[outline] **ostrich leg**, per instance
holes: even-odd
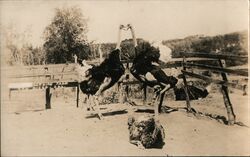
[[[155,92],[156,94],[154,98],[153,99],[152,104],[154,105],[154,109],[155,115],[157,118],[160,112],[161,114],[161,109],[164,98],[166,91],[169,91],[167,90],[171,89],[170,85],[168,85],[164,84],[164,88],[162,89],[161,87],[157,86],[153,87],[155,88]]]
[[[159,114],[159,110],[158,107],[159,109],[159,104],[158,103],[160,94],[161,88],[159,85],[155,85],[157,86],[154,86],[154,90],[155,96],[153,98],[152,103],[154,107],[155,118],[156,117],[157,119]]]
[[[110,85],[111,81],[111,79],[107,77],[106,77],[103,84],[102,83],[99,89],[94,96],[94,103],[97,109],[97,114],[98,112],[99,119],[103,119],[101,118],[103,117],[100,111],[100,97],[103,96],[104,91],[109,88],[106,88]]]
[[[160,100],[158,104],[157,105],[158,113],[161,113],[161,109],[162,105],[165,95],[166,92],[171,89],[171,86],[169,86],[171,85],[160,83],[164,85],[164,88],[158,92],[160,92],[159,96],[160,94]]]
[[[161,113],[161,109],[165,95],[165,93],[164,91],[161,95],[160,93],[160,100],[158,104],[158,108],[157,106],[158,110],[158,113]]]
[[[99,119],[103,119],[103,117],[100,111],[99,97],[104,94],[103,93],[103,92],[110,88],[114,83],[117,83],[113,81],[115,80],[111,80],[113,79],[109,77],[106,77],[104,81],[101,85],[97,92],[96,93],[94,97],[94,102],[96,106],[99,118]],[[116,47],[116,49],[120,50],[121,38],[121,30],[124,29],[124,26],[122,25],[119,26],[118,37],[118,41]],[[119,57],[121,60],[121,57],[119,53]]]
[[[99,100],[99,96],[94,96],[94,98],[92,100],[93,103],[96,109],[95,109],[97,112],[98,117],[101,121],[103,118],[103,116],[101,112],[100,111],[100,105]]]

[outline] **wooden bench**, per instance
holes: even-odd
[[[68,87],[72,87],[77,89],[76,101],[76,105],[78,108],[79,100],[79,84],[77,80],[77,72],[71,69],[74,69],[75,64],[61,64],[59,65],[42,65],[25,67],[21,67],[19,72],[17,74],[6,76],[12,81],[8,84],[9,94],[9,99],[11,99],[11,92],[15,90],[27,90],[40,89],[44,89],[45,91],[45,109],[50,109],[51,107],[51,100],[52,94],[50,89],[53,88]],[[22,79],[28,79],[28,81],[22,81]],[[68,68],[68,71],[65,71],[66,68]]]

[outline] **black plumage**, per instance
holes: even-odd
[[[111,80],[108,85],[103,88],[101,92],[103,92],[111,87],[116,83],[117,83],[123,74],[124,74],[125,70],[122,63],[121,63],[119,55],[120,55],[120,51],[121,50],[117,49],[113,51],[108,55],[108,56],[100,65],[94,66],[90,69],[88,71],[88,79],[81,82],[80,83],[80,88],[83,93],[93,95],[97,92],[107,76]]]
[[[144,87],[149,86],[155,88],[155,92],[156,94],[154,98],[152,103],[155,104],[160,96],[160,101],[157,105],[157,110],[155,107],[155,114],[157,114],[161,112],[162,100],[163,102],[165,92],[171,88],[174,88],[178,81],[175,77],[166,75],[166,74],[158,65],[152,64],[155,63],[160,63],[160,52],[158,48],[156,48],[149,43],[147,42],[143,42],[145,43],[139,45],[139,46],[135,47],[135,54],[136,54],[134,59],[133,64],[130,70],[133,76],[139,80],[141,82],[142,82]],[[150,80],[146,78],[146,73],[150,73],[154,78],[154,80]]]
[[[178,80],[175,77],[166,75],[166,73],[158,66],[153,64],[155,61],[155,63],[159,63],[160,54],[159,49],[156,48],[150,45],[150,43],[146,42],[143,43],[135,48],[136,54],[135,58],[134,58],[132,67],[131,68],[131,72],[135,78],[142,82],[146,85],[153,87],[156,85],[164,86],[162,84],[162,83],[166,84],[170,84],[171,87],[174,87]],[[148,72],[152,74],[156,80],[150,81],[141,76],[145,76]]]
[[[187,87],[189,94],[189,100],[198,100],[199,98],[203,98],[207,97],[207,96],[209,93],[207,89],[204,86],[200,86],[200,87],[194,84],[190,85],[188,83]],[[186,100],[186,94],[184,88],[184,84],[183,84],[179,87],[175,88],[174,92],[175,94],[175,98],[177,101],[180,100]]]

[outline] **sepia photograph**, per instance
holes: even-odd
[[[250,156],[250,116],[248,70],[249,36],[249,0],[102,0],[0,0],[0,6],[1,100],[1,157],[20,156]]]

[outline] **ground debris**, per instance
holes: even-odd
[[[128,120],[129,137],[130,143],[134,144],[141,148],[162,148],[164,144],[164,140],[165,136],[164,130],[159,121],[155,121],[154,117],[152,116],[141,116],[137,118],[131,117]]]

